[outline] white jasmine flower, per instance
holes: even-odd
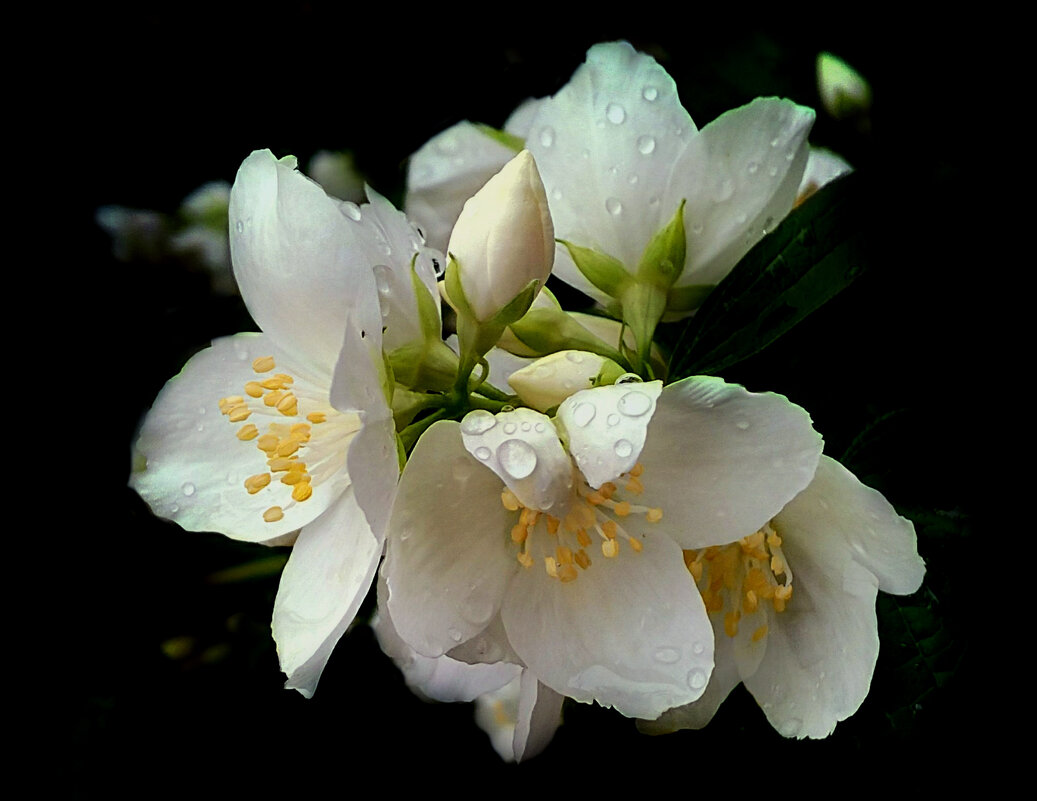
[[[730,541],[763,525],[811,480],[821,444],[805,413],[779,396],[753,394],[717,379],[697,377],[663,388],[660,382],[622,384],[576,392],[561,405],[555,420],[527,408],[498,414],[473,411],[461,423],[437,422],[419,440],[404,471],[390,521],[385,569],[389,590],[388,609],[398,634],[418,653],[433,658],[467,649],[466,661],[518,660],[542,683],[561,695],[614,707],[627,716],[654,718],[667,709],[696,699],[705,688],[712,666],[713,635],[701,598],[688,578],[680,549]]]
[[[192,358],[181,373],[165,386],[145,420],[135,450],[135,469],[130,482],[157,514],[193,531],[217,531],[240,540],[273,543],[297,538],[275,601],[273,631],[288,686],[311,695],[330,652],[352,619],[371,582],[382,550],[385,518],[398,471],[394,433],[385,392],[368,366],[356,361],[357,381],[369,384],[353,411],[342,412],[331,403],[332,378],[343,347],[370,307],[378,314],[379,295],[374,265],[390,262],[409,277],[410,261],[420,242],[401,214],[391,217],[380,198],[364,209],[330,199],[318,185],[296,172],[293,157],[278,161],[267,151],[256,151],[243,162],[230,195],[231,257],[243,298],[262,332],[221,339]],[[364,494],[351,474],[375,475],[391,484],[389,492]],[[358,451],[361,434],[381,441]],[[380,341],[382,320],[370,332]],[[356,464],[359,451],[367,458],[360,471]],[[386,336],[399,325],[390,318]]]
[[[913,524],[898,515],[880,493],[865,486],[837,462],[822,455],[814,480],[766,525],[737,544],[686,552],[685,558],[705,600],[716,634],[716,668],[704,695],[693,704],[666,712],[659,720],[641,727],[655,733],[705,726],[728,694],[740,681],[750,690],[774,728],[786,737],[824,738],[831,733],[838,722],[855,713],[868,693],[879,647],[875,609],[876,590],[906,595],[919,589],[925,566],[918,554]]]
[[[815,112],[778,98],[759,99],[722,115],[700,131],[680,103],[674,81],[652,57],[636,52],[628,43],[620,42],[593,46],[567,86],[539,105],[526,143],[539,167],[547,191],[557,239],[608,256],[633,276],[652,238],[669,224],[683,204],[684,256],[667,305],[670,314],[689,313],[765,233],[773,229],[792,208],[807,158],[807,137]],[[558,247],[555,270],[560,277],[608,306],[611,297],[585,278],[566,247]]]

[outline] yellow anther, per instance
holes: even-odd
[[[694,561],[689,564],[686,563],[689,571],[692,575],[695,581],[697,582],[701,580],[703,571],[703,566],[701,561]]]
[[[535,526],[539,518],[540,512],[534,509],[527,508],[523,508],[520,514],[519,522],[523,525],[528,526]]]
[[[606,482],[598,490],[605,499],[611,499],[617,490],[617,488],[615,484],[611,482]]]
[[[601,529],[605,537],[609,540],[613,540],[617,537],[618,525],[615,521],[609,520],[602,524]]]
[[[772,531],[767,537],[767,544],[773,548],[780,547],[783,541],[781,537],[780,537],[776,532]]]
[[[264,406],[273,407],[283,398],[285,393],[275,389],[274,391],[268,392],[263,399]]]
[[[575,563],[585,570],[589,567],[591,563],[590,559],[585,550],[582,548],[576,552],[573,557]]]
[[[621,517],[625,517],[629,515],[631,511],[631,505],[628,501],[623,501],[616,504],[613,510],[615,514]]]
[[[523,567],[528,568],[532,567],[534,561],[528,552],[519,552],[517,555],[517,560]]]
[[[613,539],[609,539],[602,541],[601,548],[603,555],[607,558],[613,558],[617,556],[619,552],[619,545],[617,540]]]
[[[626,490],[636,495],[639,495],[643,493],[644,487],[639,478],[632,476],[627,483],[625,487]]]
[[[758,607],[758,598],[755,592],[749,589],[744,595],[743,606],[743,610],[748,614],[755,612]]]
[[[237,438],[242,441],[249,441],[254,439],[259,435],[257,427],[253,424],[247,424],[240,429],[236,434]]]
[[[639,540],[632,537],[628,539],[629,544],[634,551],[640,553],[643,549],[643,543]]]
[[[255,372],[260,373],[268,372],[275,368],[275,362],[272,356],[256,358],[252,363],[252,367]]]
[[[246,420],[253,413],[246,405],[242,404],[232,408],[227,412],[230,422],[234,423]]]
[[[517,498],[509,488],[505,487],[501,493],[501,498],[502,504],[508,511],[516,511],[520,508],[520,504]]]
[[[291,436],[290,438],[280,441],[276,450],[277,455],[280,457],[287,457],[292,455],[298,450],[301,445],[300,441]]]
[[[561,582],[566,583],[573,581],[578,577],[578,573],[575,567],[571,564],[566,564],[559,567],[557,576]]]
[[[547,515],[546,527],[549,535],[556,535],[557,534],[561,521],[557,518],[551,515]]]
[[[311,483],[308,481],[304,481],[294,485],[292,492],[292,497],[295,501],[300,502],[304,501],[311,497],[313,492]]]
[[[272,506],[263,513],[263,520],[269,523],[280,521],[284,516],[281,506]]]
[[[278,447],[280,439],[277,435],[268,433],[260,436],[257,442],[257,448],[271,455]]]
[[[245,391],[250,397],[257,398],[261,397],[263,393],[263,387],[258,381],[250,381],[245,384]]]
[[[724,617],[724,625],[725,633],[730,637],[736,636],[738,632],[738,624],[740,617],[740,613],[736,612],[728,612]]]
[[[558,576],[557,564],[555,559],[550,556],[544,557],[545,569],[548,575],[553,578],[557,578]]]
[[[526,527],[520,523],[512,527],[511,532],[511,540],[516,543],[521,543],[525,541],[528,535],[528,532]]]
[[[638,461],[634,466],[629,472],[628,474],[633,477],[638,477],[643,474],[644,470],[644,465]]]
[[[272,472],[281,472],[290,470],[296,462],[296,460],[289,458],[273,458],[268,460],[268,466]]]
[[[784,563],[780,556],[776,555],[771,556],[770,567],[772,572],[776,575],[784,572]]]
[[[297,414],[297,400],[295,395],[291,393],[287,393],[275,404],[278,411],[287,416],[291,416]]]
[[[308,439],[311,433],[311,426],[307,423],[299,422],[291,424],[290,429],[290,434],[295,435],[304,436]]]
[[[288,375],[279,373],[260,382],[262,387],[265,389],[282,389],[294,383],[294,379]]]
[[[757,642],[762,639],[767,635],[768,631],[768,625],[762,625],[755,630],[751,636],[752,642]]]
[[[596,491],[593,491],[586,496],[586,501],[592,505],[595,506],[602,504],[606,500],[600,492]]]
[[[282,476],[280,482],[289,486],[298,484],[308,478],[307,474],[304,471],[291,469]]]
[[[225,414],[232,408],[244,403],[244,397],[239,395],[240,396],[230,396],[220,399],[218,403],[221,412]]]
[[[648,522],[657,522],[662,519],[663,512],[661,508],[650,508],[647,512],[645,516]]]
[[[586,547],[590,545],[592,541],[591,537],[588,534],[585,529],[579,529],[576,533],[578,543],[583,547]]]
[[[322,423],[326,421],[326,414],[322,412],[312,412],[307,415],[306,419],[312,423],[317,424]]]
[[[244,485],[249,494],[255,494],[270,484],[271,480],[271,476],[267,473],[252,475],[244,481]]]
[[[573,553],[571,549],[565,546],[558,545],[560,546],[556,546],[556,558],[558,563],[562,565],[568,565],[573,563]]]
[[[789,600],[791,598],[793,591],[792,585],[780,585],[775,588],[774,593],[775,599],[779,599],[785,601]]]

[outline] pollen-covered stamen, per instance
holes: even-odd
[[[267,356],[254,359],[251,368],[262,377],[244,383],[242,395],[231,395],[218,400],[219,409],[233,424],[251,420],[236,431],[237,439],[256,449],[257,467],[265,468],[244,480],[244,489],[250,496],[262,492],[281,492],[279,503],[268,508],[262,515],[265,522],[279,522],[291,508],[310,499],[319,483],[343,466],[345,450],[337,440],[354,433],[360,422],[351,415],[343,415],[330,407],[326,397],[316,397],[312,389],[297,390],[295,377],[284,372],[272,373],[276,366],[274,358]]]
[[[626,532],[617,521],[634,515],[643,516],[646,522],[655,522],[662,518],[662,510],[634,504],[622,497],[626,490],[619,488],[638,478],[639,491],[644,489],[638,477],[644,472],[640,464],[614,482],[608,482],[593,490],[578,471],[574,471],[575,496],[562,517],[524,507],[513,491],[506,487],[501,492],[501,502],[505,509],[520,514],[510,533],[511,542],[521,546],[516,559],[525,567],[530,568],[535,562],[530,550],[536,539],[547,575],[564,583],[571,582],[579,576],[579,571],[589,569],[593,561],[587,551],[597,536],[603,557],[614,558],[620,554],[620,544],[624,539],[633,553],[640,553],[644,546],[642,540]]]
[[[783,612],[792,596],[792,572],[781,549],[782,539],[770,523],[759,531],[732,544],[684,551],[685,564],[692,575],[702,596],[707,612],[713,615],[722,615],[725,633],[731,637],[737,636],[743,616],[754,615],[769,604],[776,613]],[[754,628],[751,638],[754,643],[766,637],[768,627],[765,623]]]

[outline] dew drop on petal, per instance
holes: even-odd
[[[605,205],[607,210],[610,214],[618,216],[622,211],[622,204],[620,200],[614,197],[610,197],[606,201]]]
[[[196,488],[194,484],[190,482],[187,482],[182,485],[181,489],[184,495],[187,497],[193,496],[195,494]]]
[[[648,412],[652,405],[652,401],[650,397],[644,393],[636,390],[627,393],[620,398],[617,405],[618,410],[622,413],[628,416],[635,417],[640,416]]]
[[[773,177],[777,176],[778,172],[778,168],[775,166],[773,166],[769,168],[768,172],[771,177]]]
[[[657,99],[658,95],[658,90],[653,86],[645,86],[642,93],[643,98],[647,101],[653,102]]]
[[[462,433],[472,436],[480,435],[493,428],[496,424],[496,419],[494,415],[488,411],[484,410],[475,410],[466,415],[461,424],[461,429]]]
[[[586,427],[594,418],[596,413],[596,409],[592,403],[588,402],[583,402],[578,404],[574,407],[572,415],[574,423],[581,427]]]
[[[747,220],[747,216],[745,213],[742,213],[738,214],[736,219],[739,224],[744,224]]]
[[[617,456],[621,458],[627,458],[633,453],[633,447],[632,443],[625,439],[621,439],[616,442],[614,446],[614,450]]]
[[[606,116],[609,121],[614,124],[622,124],[626,118],[626,112],[622,105],[615,103],[609,103],[606,109]]]
[[[742,430],[746,430],[750,428],[750,423],[746,420],[738,420],[735,425],[738,429]]]
[[[679,661],[681,655],[679,649],[672,647],[658,647],[653,654],[653,659],[658,662],[664,664],[672,664]]]
[[[796,152],[793,150],[791,150],[786,153],[785,160],[790,162],[794,160],[796,156]]]
[[[448,634],[454,642],[460,642],[462,638],[462,634],[459,629],[453,628],[448,629]]]
[[[554,130],[550,126],[546,126],[541,130],[539,139],[541,144],[545,147],[551,147],[554,142],[555,134]]]
[[[703,223],[695,223],[692,227],[692,233],[696,235],[701,235],[704,229]]]
[[[554,188],[551,193],[551,198],[556,201],[561,200],[562,196],[562,191],[558,188]]]
[[[512,439],[504,442],[497,448],[497,456],[504,472],[513,479],[523,479],[530,475],[536,467],[537,461],[536,453],[532,446],[522,440]]]
[[[649,135],[643,135],[637,141],[637,147],[640,153],[644,155],[649,155],[654,151],[656,144],[655,138]]]
[[[777,136],[770,141],[770,147],[775,148],[779,145],[780,141],[780,140]]]
[[[517,429],[516,423],[509,422],[504,425],[503,429],[505,434],[509,435],[514,434]]]
[[[354,221],[361,221],[361,211],[357,204],[351,201],[344,201],[340,207],[345,216]]]
[[[239,220],[238,220],[236,224],[236,230],[238,234],[242,234],[244,229],[244,225],[243,221]]]
[[[480,447],[476,449],[475,454],[478,459],[484,461],[490,458],[491,453],[490,449],[484,446],[480,446]]]
[[[725,178],[716,185],[713,200],[718,203],[726,201],[732,197],[735,191],[735,183],[729,178]]]
[[[700,655],[704,652],[705,648],[704,644],[700,642],[695,642],[692,647],[692,650],[695,655]]]
[[[541,422],[536,423],[534,428],[537,433],[543,433],[546,428],[545,424]]]
[[[747,167],[747,171],[751,174],[757,173],[760,167],[759,162],[754,161],[749,163]]]
[[[641,377],[635,373],[625,373],[618,378],[614,383],[616,384],[639,383],[644,383]]]
[[[523,432],[529,432],[532,427],[531,425],[528,421],[521,424],[521,428]]]
[[[609,426],[613,426],[618,425],[621,419],[619,415],[615,413],[610,413],[607,418],[606,421]]]
[[[700,668],[693,668],[687,675],[687,682],[690,688],[697,690],[704,688],[707,682],[707,677],[705,672]]]
[[[582,353],[578,351],[568,351],[566,354],[566,359],[573,363],[578,364],[583,363],[584,357]]]

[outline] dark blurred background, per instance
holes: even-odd
[[[91,17],[54,93],[58,190],[73,206],[71,289],[78,330],[100,371],[84,421],[90,476],[73,481],[74,517],[56,533],[58,594],[47,637],[37,754],[52,766],[45,775],[78,795],[212,797],[228,792],[368,792],[418,789],[481,794],[510,787],[580,792],[631,774],[640,792],[687,791],[758,780],[775,789],[828,787],[830,773],[852,764],[858,785],[907,761],[909,781],[930,786],[983,729],[972,696],[990,647],[977,636],[972,585],[981,494],[977,467],[977,334],[982,304],[971,271],[984,258],[968,222],[977,200],[962,148],[962,128],[982,90],[976,68],[955,46],[959,31],[870,17],[786,13],[778,23],[692,10],[639,9],[636,24],[520,9],[506,22],[497,10],[381,9],[287,2],[272,10],[243,5],[230,12],[168,4]],[[872,85],[874,100],[868,129],[819,114],[811,141],[839,152],[867,176],[871,268],[863,278],[771,348],[724,373],[726,379],[785,394],[811,412],[827,448],[915,520],[929,574],[919,596],[906,602],[879,598],[883,644],[871,694],[859,712],[821,742],[785,741],[773,732],[747,692],[736,690],[707,730],[649,739],[614,712],[572,703],[547,753],[518,768],[501,763],[466,705],[429,705],[415,698],[362,624],[340,642],[312,701],[284,689],[269,628],[277,571],[243,580],[225,572],[283,552],[182,530],[153,516],[126,484],[135,429],[163,383],[212,338],[255,328],[239,299],[211,293],[208,276],[171,263],[120,263],[92,215],[103,204],[172,212],[189,193],[210,179],[232,180],[240,161],[257,147],[299,156],[301,165],[319,148],[350,149],[373,187],[400,203],[407,157],[432,135],[463,118],[499,125],[521,100],[559,90],[594,42],[620,38],[655,56],[676,79],[683,103],[699,126],[759,95],[780,95],[819,108],[814,59],[825,49],[852,64]]]

